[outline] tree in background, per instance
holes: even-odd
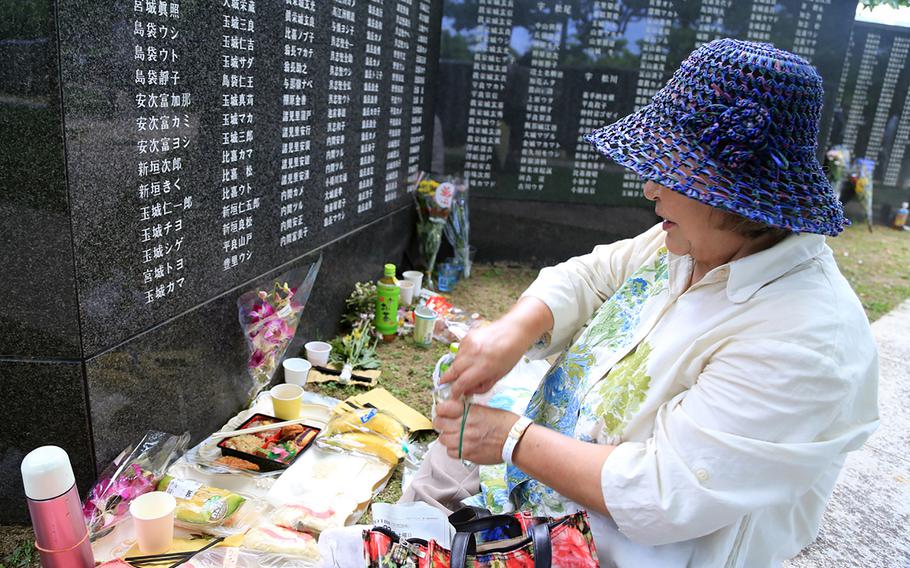
[[[893,8],[910,7],[910,0],[862,0],[863,7],[871,10],[879,6],[888,6]]]

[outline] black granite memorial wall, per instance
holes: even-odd
[[[401,262],[414,230],[408,183],[429,160],[428,138],[441,4],[436,0],[119,0],[115,1],[35,0],[0,5],[0,249],[4,268],[0,283],[0,372],[5,424],[0,441],[0,521],[26,520],[18,467],[23,455],[35,447],[54,442],[69,451],[82,490],[112,457],[149,428],[200,435],[217,428],[244,403],[248,386],[246,346],[235,305],[241,292],[264,286],[286,271],[324,258],[292,351],[305,339],[331,336],[353,281],[378,277],[384,261]]]
[[[444,3],[436,110],[441,122],[445,148],[445,172],[466,174],[478,209],[491,209],[511,214],[510,234],[538,233],[542,222],[554,227],[548,238],[524,249],[523,256],[550,260],[588,251],[591,243],[636,234],[657,219],[648,212],[638,177],[597,154],[581,137],[644,106],[695,47],[722,36],[769,42],[804,56],[820,70],[827,95],[821,132],[828,131],[856,5],[855,0],[463,0]],[[472,236],[480,251],[502,250],[503,258],[514,256],[499,245],[508,237],[494,225],[477,224]],[[560,215],[550,215],[553,208],[537,202],[560,202]],[[586,237],[572,239],[579,230]],[[584,207],[593,203],[610,207]],[[486,203],[490,197],[503,203]]]
[[[880,212],[883,221],[889,220],[891,211],[899,206],[900,202],[910,200],[910,154],[907,147],[910,142],[910,60],[907,55],[910,48],[910,32],[907,28],[860,22],[856,22],[849,37],[847,52],[835,97],[833,118],[827,140],[829,146],[840,145],[855,158],[867,158],[875,161],[873,203]]]

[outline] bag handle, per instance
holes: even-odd
[[[479,518],[488,517],[493,514],[485,508],[476,506],[463,506],[463,507],[449,515],[448,520],[457,529],[462,524]]]
[[[530,527],[528,532],[532,545],[535,568],[552,568],[552,550],[549,523],[542,523]],[[457,532],[452,543],[450,568],[465,568],[467,559],[470,554],[476,554],[476,539],[473,532]],[[497,515],[494,517],[502,517],[507,515]]]
[[[502,528],[504,529],[508,538],[514,538],[523,536],[523,531],[521,523],[514,516],[501,514],[502,515],[493,515],[452,523],[457,532],[472,534],[478,532],[486,531],[491,529]]]

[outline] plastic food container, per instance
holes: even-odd
[[[237,457],[257,465],[260,471],[273,471],[287,468],[312,445],[321,429],[307,425],[299,424],[257,433],[230,437],[223,440],[217,444],[223,456]],[[253,415],[243,423],[239,429],[243,429],[283,421],[274,417],[258,413]]]

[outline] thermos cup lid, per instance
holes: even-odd
[[[66,452],[62,448],[55,446],[44,446],[31,451],[23,460],[21,464],[21,472],[26,496],[32,500],[48,500],[64,494],[76,483],[70,461]]]

